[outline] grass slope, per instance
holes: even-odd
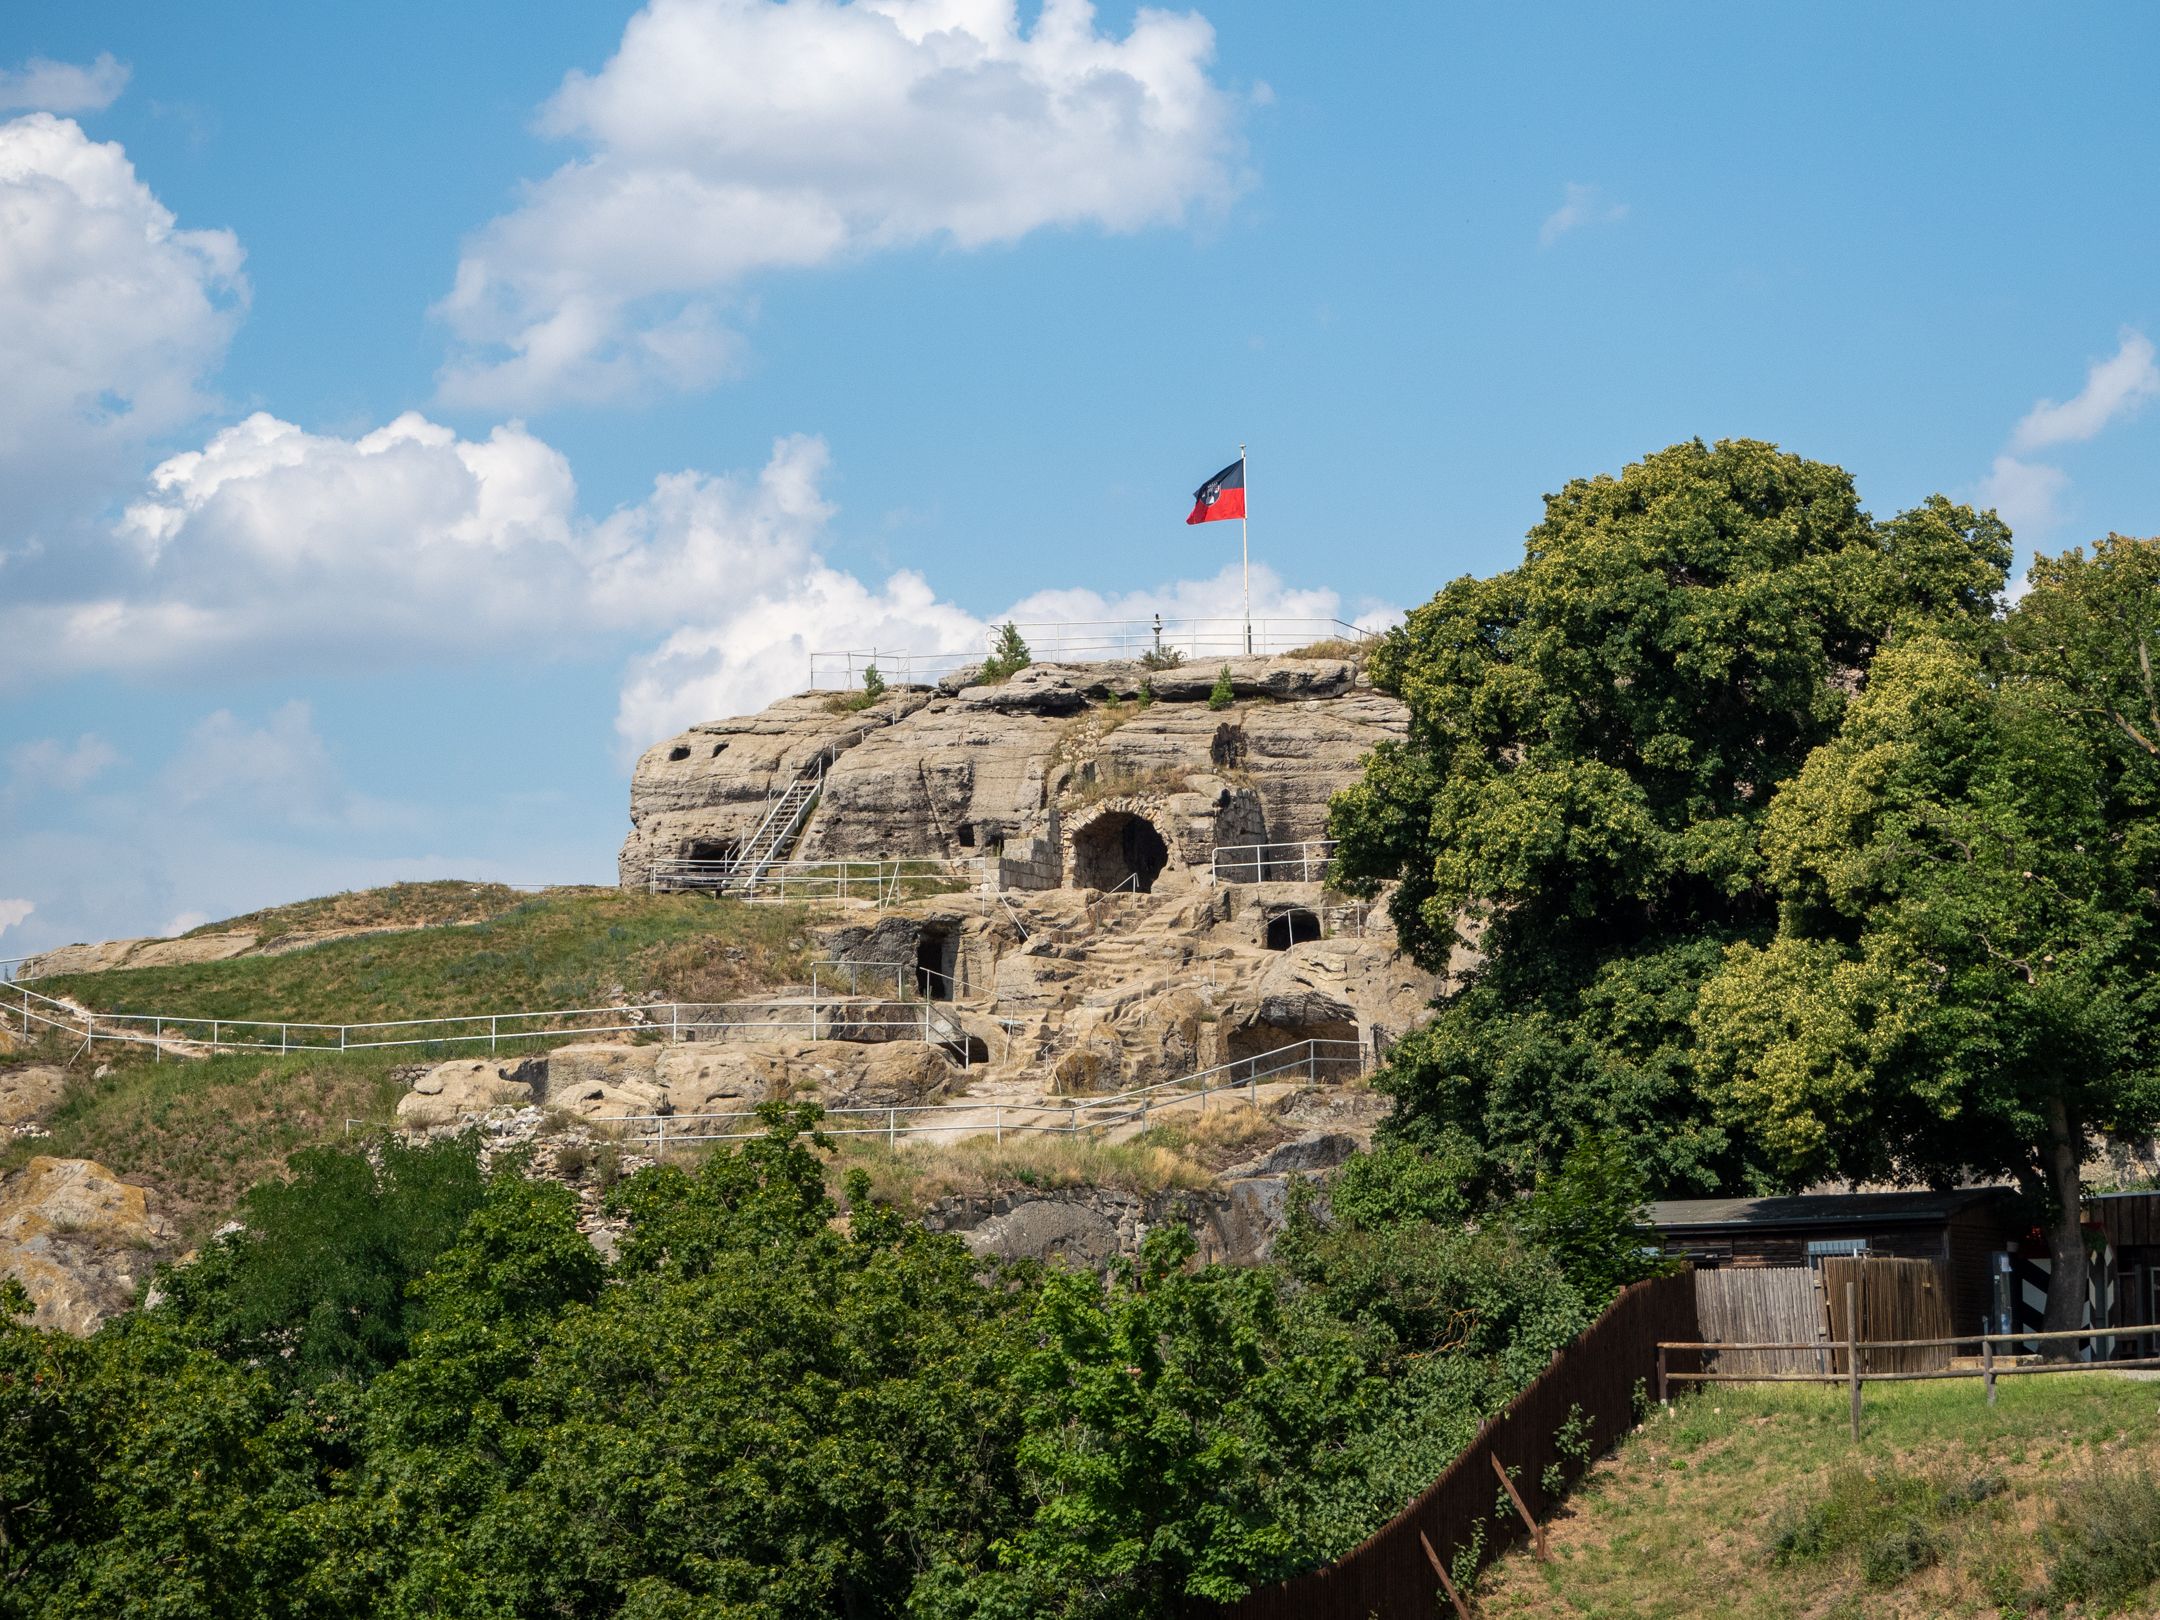
[[[282,955],[42,978],[33,987],[102,1011],[175,1016],[278,1019],[335,1023],[606,1005],[626,993],[658,992],[665,999],[720,1000],[807,977],[809,955],[804,907],[676,895],[653,896],[613,890],[548,892],[475,923],[336,940]]]
[[[194,928],[184,938],[251,930],[266,941],[288,935],[365,928],[400,928],[480,922],[502,914],[528,901],[528,893],[499,884],[448,880],[396,883],[373,889],[352,891],[259,910]]]
[[[589,890],[526,897],[485,920],[337,941],[288,954],[179,967],[123,970],[39,980],[36,987],[105,1011],[340,1022],[605,1005],[624,994],[701,1001],[748,995],[807,977],[809,913],[800,906]],[[419,1046],[343,1054],[227,1055],[208,1060],[154,1062],[137,1049],[101,1047],[89,1056],[46,1039],[0,1062],[68,1062],[69,1089],[43,1135],[0,1144],[0,1173],[14,1169],[36,1154],[90,1158],[156,1190],[159,1208],[192,1240],[222,1219],[248,1185],[279,1168],[293,1150],[388,1121],[404,1088],[400,1067],[473,1053],[468,1046]],[[365,896],[339,896],[343,916],[366,915]]]
[[[1541,1566],[1519,1549],[1493,1567],[1481,1582],[1480,1608],[1487,1620],[1557,1620],[1558,1616],[1642,1620],[1913,1620],[1929,1616],[2160,1614],[2160,1420],[2160,1385],[2110,1373],[2003,1380],[1997,1408],[1989,1411],[1976,1381],[1868,1385],[1863,1443],[1855,1448],[1847,1435],[1845,1390],[1789,1386],[1724,1386],[1654,1414],[1616,1454],[1595,1466],[1551,1530],[1552,1561]]]

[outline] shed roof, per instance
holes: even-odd
[[[1932,1224],[1942,1222],[1971,1207],[2009,1194],[2014,1190],[2000,1185],[1937,1192],[1927,1190],[1671,1200],[1653,1202],[1649,1207],[1650,1225],[1660,1230]]]

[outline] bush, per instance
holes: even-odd
[[[1212,710],[1224,710],[1232,705],[1235,695],[1230,666],[1225,662],[1209,697],[1207,706]]]
[[[1175,648],[1167,648],[1156,646],[1144,652],[1140,660],[1147,670],[1166,670],[1179,668],[1185,662],[1184,654]]]
[[[1997,1475],[1947,1481],[1890,1467],[1872,1472],[1849,1466],[1834,1475],[1822,1497],[1802,1508],[1787,1511],[1774,1522],[1770,1550],[1773,1563],[1783,1565],[1847,1558],[1856,1560],[1868,1585],[1890,1587],[1941,1561],[1945,1545],[1943,1525],[2002,1492],[2005,1482]]]
[[[1151,706],[1156,699],[1156,695],[1150,679],[1143,678],[1140,684],[1137,695],[1137,704],[1142,709]]]
[[[2051,1554],[2048,1594],[2054,1604],[2080,1602],[2107,1613],[2127,1603],[2160,1577],[2160,1481],[2149,1466],[2103,1460],[2063,1490],[2057,1506],[2057,1522],[2045,1538]]]
[[[990,655],[980,667],[979,680],[987,685],[1002,682],[1032,663],[1032,652],[1012,621],[1007,621],[999,630],[994,638]]]

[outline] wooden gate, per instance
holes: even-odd
[[[1843,1343],[1848,1337],[1845,1300],[1846,1282],[1852,1281],[1859,1312],[1856,1337],[1860,1342],[1951,1337],[1953,1333],[1947,1279],[1941,1265],[1933,1260],[1862,1257],[1828,1257],[1821,1262],[1821,1275],[1832,1350],[1831,1371],[1847,1371]],[[1862,1351],[1862,1372],[1905,1372],[1938,1370],[1949,1367],[1952,1351],[1948,1345]]]
[[[1817,1274],[1810,1266],[1746,1267],[1700,1270],[1694,1274],[1697,1310],[1704,1341],[1728,1343],[1794,1343],[1818,1346],[1812,1350],[1728,1351],[1718,1353],[1715,1371],[1733,1373],[1826,1372],[1830,1367],[1827,1322]]]

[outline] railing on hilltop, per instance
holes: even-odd
[[[1079,663],[1138,659],[1150,652],[1174,652],[1187,661],[1233,658],[1246,654],[1284,654],[1315,644],[1338,641],[1360,644],[1376,639],[1376,632],[1334,617],[1265,617],[1250,621],[1251,645],[1247,649],[1247,621],[1234,617],[1028,623],[1015,626],[1038,663]],[[897,648],[815,649],[810,655],[811,690],[853,690],[862,688],[864,670],[874,665],[884,680],[893,685],[927,685],[985,660],[986,651],[918,651]]]
[[[114,1013],[78,1007],[12,983],[0,995],[0,1012],[26,1034],[50,1031],[93,1048],[99,1043],[148,1047],[155,1057],[248,1052],[284,1055],[412,1048],[501,1050],[516,1043],[628,1034],[679,1042],[732,1039],[842,1039],[873,1034],[956,1048],[965,1067],[969,1051],[967,1033],[951,1013],[921,998],[851,999],[819,994],[732,1002],[665,1002],[597,1008],[514,1011],[398,1020],[334,1023],[299,1020]]]
[[[992,1100],[827,1108],[821,1130],[834,1137],[875,1136],[895,1145],[904,1140],[992,1134],[1001,1143],[1007,1134],[1069,1136],[1097,1133],[1130,1124],[1147,1125],[1157,1114],[1223,1093],[1242,1092],[1255,1104],[1259,1086],[1289,1082],[1304,1087],[1357,1078],[1371,1069],[1371,1053],[1364,1043],[1353,1040],[1309,1039],[1181,1077],[1104,1096],[1021,1102]],[[593,1123],[622,1127],[627,1140],[661,1144],[730,1143],[755,1139],[766,1134],[753,1109],[720,1112],[607,1116]]]

